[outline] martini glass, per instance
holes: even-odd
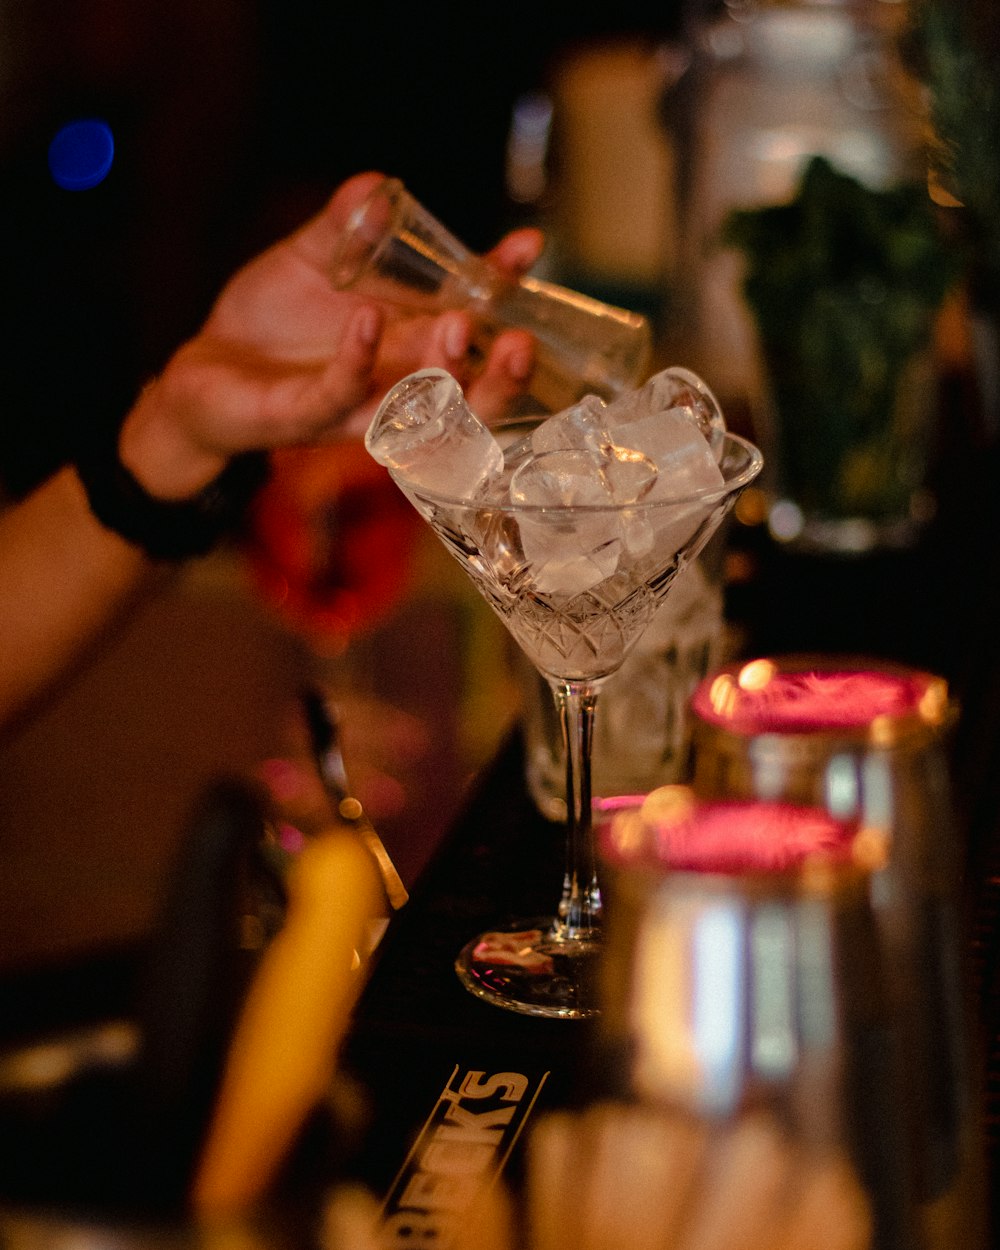
[[[598,879],[591,811],[591,750],[594,716],[603,683],[625,660],[679,574],[704,546],[740,493],[757,475],[764,461],[758,449],[739,436],[719,434],[717,486],[674,495],[661,488],[655,498],[556,506],[530,502],[531,490],[519,489],[517,472],[504,493],[458,495],[436,485],[419,484],[397,464],[390,475],[454,557],[553,690],[566,747],[567,799],[566,864],[561,894],[553,917],[473,937],[459,954],[455,967],[463,984],[478,997],[509,1010],[542,1017],[581,1018],[597,1014],[596,960],[601,948],[602,899]],[[624,475],[644,467],[626,459],[616,468]],[[551,451],[534,458],[544,471],[546,457],[565,454]]]

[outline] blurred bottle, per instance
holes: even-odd
[[[870,893],[887,976],[886,990],[892,1015],[902,1025],[902,1061],[910,1099],[909,1156],[923,1245],[929,1248],[982,1245],[982,1135],[978,1110],[961,902],[961,857],[945,745],[957,712],[943,679],[900,666],[804,657],[778,660],[760,659],[723,669],[700,685],[692,700],[693,788],[702,800],[772,802],[807,806],[855,826],[855,846],[873,865]]]
[[[668,85],[662,100],[662,115],[678,154],[675,190],[679,233],[674,284],[677,294],[676,316],[670,332],[682,343],[686,363],[710,380],[733,427],[751,421],[758,441],[767,441],[767,411],[753,325],[740,293],[740,257],[719,246],[719,231],[729,211],[789,202],[811,156],[824,155],[837,170],[879,189],[923,172],[923,139],[917,87],[904,66],[899,45],[907,16],[902,0],[728,0],[723,6],[693,5],[693,9],[719,14],[693,21],[688,32],[688,68]]]
[[[723,661],[726,641],[723,613],[722,568],[725,536],[721,533],[701,556],[682,572],[621,669],[610,677],[602,689],[599,714],[595,717],[592,772],[592,792],[602,797],[646,793],[659,786],[686,780],[690,754],[688,705],[696,685]],[[557,712],[547,681],[522,657],[516,659],[521,686],[526,778],[529,793],[544,816],[559,823],[565,820],[566,763]]]
[[[602,980],[604,1004],[595,1045],[596,1086],[622,1126],[620,1152],[636,1170],[645,1163],[634,1116],[659,1127],[658,1168],[663,1177],[654,1211],[680,1209],[685,1232],[699,1228],[689,1244],[810,1247],[827,1242],[841,1250],[912,1250],[919,1244],[905,1150],[906,1092],[899,1063],[898,1029],[889,1005],[863,855],[857,856],[853,825],[803,804],[701,800],[688,787],[666,786],[644,798],[623,799],[601,805],[601,847],[608,873],[608,940]],[[604,1204],[619,1204],[623,1224],[643,1195],[620,1201],[630,1182],[625,1174],[613,1178]],[[673,1235],[617,1244],[674,1245]],[[710,1222],[721,1237],[717,1243],[701,1226]]]
[[[535,224],[545,229],[549,241],[538,272],[545,277],[602,300],[645,314],[659,336],[669,298],[668,284],[675,236],[672,151],[659,117],[659,102],[665,81],[672,76],[673,47],[653,38],[623,37],[568,45],[552,63],[544,87],[524,94],[515,102],[507,144],[506,185],[512,224]]]

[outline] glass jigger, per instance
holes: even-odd
[[[587,1017],[597,1011],[595,970],[600,944],[602,906],[592,834],[590,765],[593,719],[602,683],[622,665],[681,569],[699,553],[741,491],[759,472],[763,458],[753,445],[720,429],[695,433],[690,446],[715,483],[696,490],[685,484],[684,454],[678,448],[662,479],[648,458],[628,447],[546,449],[547,422],[522,445],[504,450],[467,407],[458,384],[441,370],[424,370],[405,379],[383,400],[365,442],[452,554],[553,690],[567,747],[567,854],[563,890],[555,916],[510,931],[481,934],[464,948],[455,967],[469,991],[496,1005],[532,1015],[569,1018]],[[567,420],[579,435],[592,408],[555,416],[550,421]],[[656,410],[650,419],[658,426],[671,427],[670,414]],[[643,388],[647,400],[656,395],[656,379]],[[617,481],[618,503],[607,483]]]
[[[450,309],[468,309],[477,315],[489,336],[504,328],[526,329],[535,337],[537,357],[531,397],[539,411],[559,412],[590,392],[608,399],[643,382],[651,356],[651,330],[645,317],[527,275],[512,283],[470,251],[409,194],[399,179],[389,178],[377,186],[350,217],[338,241],[329,269],[333,285],[415,311],[437,313]]]
[[[602,1114],[601,1158],[618,1165],[621,1184],[603,1187],[603,1216],[614,1210],[622,1234],[641,1212],[656,1235],[597,1239],[594,1245],[693,1245],[900,1250],[917,1245],[904,1143],[904,1096],[896,1034],[870,897],[869,847],[854,820],[842,821],[819,809],[783,802],[700,802],[686,786],[670,785],[638,797],[609,800],[599,805],[598,840],[608,892],[608,937],[601,978],[603,1009],[596,1030],[587,1090]],[[626,1175],[641,1165],[659,1173],[655,1203]],[[644,1156],[638,1125],[661,1139],[655,1160]],[[576,1186],[583,1204],[594,1201],[590,1180]]]
[[[693,697],[693,787],[702,798],[792,802],[812,805],[837,818],[855,822],[877,868],[871,880],[871,897],[888,974],[887,991],[894,1016],[901,1021],[909,1098],[908,1153],[924,1246],[978,1245],[980,1131],[973,1108],[969,1010],[960,911],[960,859],[944,740],[957,714],[944,681],[933,675],[885,663],[848,662],[831,656],[756,660],[724,669],[702,683]]]

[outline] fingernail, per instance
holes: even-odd
[[[519,236],[510,242],[511,252],[509,259],[512,264],[521,269],[527,271],[538,261],[541,245],[534,235]]]
[[[456,318],[447,322],[444,330],[443,341],[444,349],[449,357],[457,360],[464,356],[468,346],[468,341],[464,324],[461,320]]]
[[[360,343],[367,347],[371,347],[375,345],[379,337],[381,326],[381,319],[377,310],[371,306],[362,306],[355,315],[355,332]]]
[[[513,350],[507,360],[507,371],[514,380],[521,382],[527,380],[533,370],[534,364],[533,354],[529,346]]]

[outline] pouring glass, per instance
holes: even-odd
[[[529,275],[511,282],[458,240],[393,177],[378,184],[349,219],[337,243],[328,271],[335,288],[350,290],[416,312],[439,313],[448,309],[467,309],[475,313],[484,329],[483,347],[500,329],[518,328],[529,331],[536,340],[537,361],[529,404],[536,411],[557,412],[590,393],[609,399],[643,382],[650,362],[652,339],[647,318]]]

